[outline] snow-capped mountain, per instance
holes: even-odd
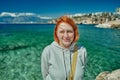
[[[6,12],[2,12],[0,15],[0,23],[46,23],[52,19],[51,17],[43,17],[38,14],[32,13],[14,13]]]

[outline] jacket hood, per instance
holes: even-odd
[[[75,42],[70,45],[70,47],[66,48],[61,47],[56,41],[53,41],[51,45],[59,48],[63,50],[70,50],[70,51],[74,50],[74,46],[77,44]]]

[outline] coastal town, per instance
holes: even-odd
[[[110,12],[103,12],[89,13],[79,14],[71,15],[67,15],[74,19],[75,23],[78,24],[95,24],[96,26],[96,27],[111,28],[120,28],[120,8],[116,8],[116,9],[114,13]],[[56,19],[53,19],[47,23],[51,24],[55,24],[57,19],[56,17]]]

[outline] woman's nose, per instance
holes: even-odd
[[[66,31],[64,34],[64,37],[68,37],[68,33]]]

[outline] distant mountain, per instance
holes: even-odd
[[[12,24],[17,23],[27,23],[25,24],[29,23],[27,24],[32,23],[46,23],[52,19],[51,17],[43,17],[38,14],[32,13],[14,13],[6,12],[2,12],[0,15],[0,23],[14,23]]]

